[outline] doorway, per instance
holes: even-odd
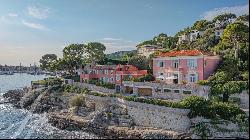
[[[173,83],[176,84],[178,84],[178,80],[179,82],[178,78],[179,80],[178,74],[174,74],[175,79],[173,79]]]

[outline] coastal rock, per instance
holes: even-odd
[[[37,113],[49,112],[53,112],[58,111],[62,109],[66,109],[68,107],[59,99],[61,98],[56,97],[52,97],[52,95],[51,95],[47,93],[43,95],[42,94],[41,99],[37,98],[38,100],[33,103],[32,106],[34,105],[34,110],[33,108],[32,112]]]
[[[22,97],[22,98],[19,103],[20,107],[23,108],[30,109],[30,106],[40,94],[40,92],[38,91],[32,91],[27,93]]]
[[[10,90],[6,93],[2,95],[4,96],[2,97],[7,98],[8,102],[12,104],[17,107],[18,107],[18,103],[24,95],[25,93],[25,91],[20,89],[15,89],[17,90]]]

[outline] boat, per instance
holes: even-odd
[[[4,71],[0,71],[0,75],[4,75],[6,73]]]
[[[5,74],[8,75],[14,75],[14,72],[12,71],[5,71]]]

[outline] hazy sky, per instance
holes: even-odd
[[[165,33],[168,35],[173,35],[184,27],[191,26],[196,20],[205,19],[209,20],[221,13],[230,12],[240,15],[248,13],[249,4],[248,0],[0,0],[0,64],[18,65],[21,62],[26,65],[32,64],[40,59],[43,54],[50,53],[54,53],[61,56],[63,47],[71,43],[86,43],[92,41],[96,41],[104,43],[107,49],[106,53],[122,50],[129,50],[136,49],[135,46],[142,41],[151,39],[160,33]]]

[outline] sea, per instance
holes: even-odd
[[[9,90],[18,89],[31,85],[31,81],[36,80],[40,80],[49,77],[45,75],[32,75],[24,73],[16,73],[13,75],[0,75],[0,139],[72,139],[76,138],[81,139],[99,139],[96,135],[81,131],[73,131],[61,130],[57,128],[52,126],[48,123],[48,119],[46,113],[42,114],[34,114],[24,109],[18,109],[14,108],[11,104],[6,103],[2,104],[5,99],[1,96]]]

